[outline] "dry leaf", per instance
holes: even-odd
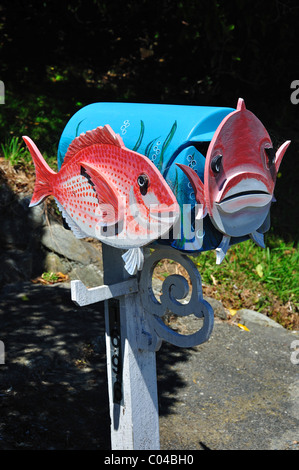
[[[258,275],[258,276],[262,278],[264,274],[263,273],[263,268],[261,264],[259,264],[255,267],[257,268],[255,269]]]
[[[233,316],[237,313],[237,309],[232,309],[230,308],[228,309],[231,316]]]
[[[250,331],[245,325],[238,323],[237,326],[241,329],[245,331]]]

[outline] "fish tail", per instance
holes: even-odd
[[[36,145],[34,143],[29,137],[23,135],[23,140],[24,140],[32,157],[35,166],[36,176],[36,180],[33,195],[29,207],[32,207],[41,203],[45,198],[53,193],[53,187],[52,180],[51,176],[56,174],[48,165],[42,156]]]

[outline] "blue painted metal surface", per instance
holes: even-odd
[[[177,167],[176,163],[188,165],[196,171],[202,180],[204,176],[205,153],[219,124],[235,108],[221,107],[193,106],[129,103],[114,103],[103,102],[91,104],[82,108],[72,116],[62,133],[58,149],[58,168],[60,168],[69,145],[75,137],[99,126],[110,125],[114,131],[121,136],[126,147],[147,156],[156,165],[176,196],[182,210],[184,205],[190,205],[192,211],[195,205],[195,199],[193,190],[187,176]],[[207,216],[203,220],[202,242],[201,248],[191,245],[194,238],[194,232],[186,233],[182,227],[181,239],[159,240],[158,244],[170,245],[179,250],[188,253],[207,251],[218,247],[223,235],[212,224]],[[248,238],[232,238],[230,245]],[[182,215],[182,226],[184,221]]]

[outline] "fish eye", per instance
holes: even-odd
[[[221,168],[221,163],[223,156],[220,154],[219,154],[214,157],[213,158],[211,162],[211,168],[214,173],[219,173]]]
[[[137,181],[141,194],[144,195],[148,192],[147,191],[149,184],[149,179],[147,175],[145,174],[140,174],[137,179]]]
[[[275,152],[273,148],[274,147],[269,147],[264,149],[267,156],[268,160],[269,167],[273,165],[275,160]]]

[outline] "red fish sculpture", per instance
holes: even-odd
[[[55,173],[47,164],[33,141],[28,137],[23,137],[33,159],[36,172],[36,182],[30,206],[34,206],[40,203],[49,195],[53,195],[66,222],[78,238],[94,237],[110,245],[127,250],[123,256],[125,267],[131,275],[142,269],[143,257],[141,247],[164,235],[169,231],[179,215],[179,207],[173,193],[159,171],[148,158],[126,148],[119,135],[107,125],[87,132],[74,139],[69,147],[59,172]]]
[[[209,146],[206,158],[203,182],[192,168],[182,164],[177,165],[182,169],[189,179],[194,191],[197,203],[202,204],[202,211],[198,217],[204,217],[208,214],[213,224],[223,235],[222,241],[216,250],[217,254],[216,260],[217,264],[221,263],[229,247],[231,237],[240,237],[248,235],[259,245],[264,247],[263,233],[269,229],[269,212],[271,203],[274,197],[274,190],[278,169],[290,141],[286,141],[275,153],[270,137],[264,126],[254,114],[246,109],[244,100],[240,98],[235,111],[225,117],[217,129]]]

